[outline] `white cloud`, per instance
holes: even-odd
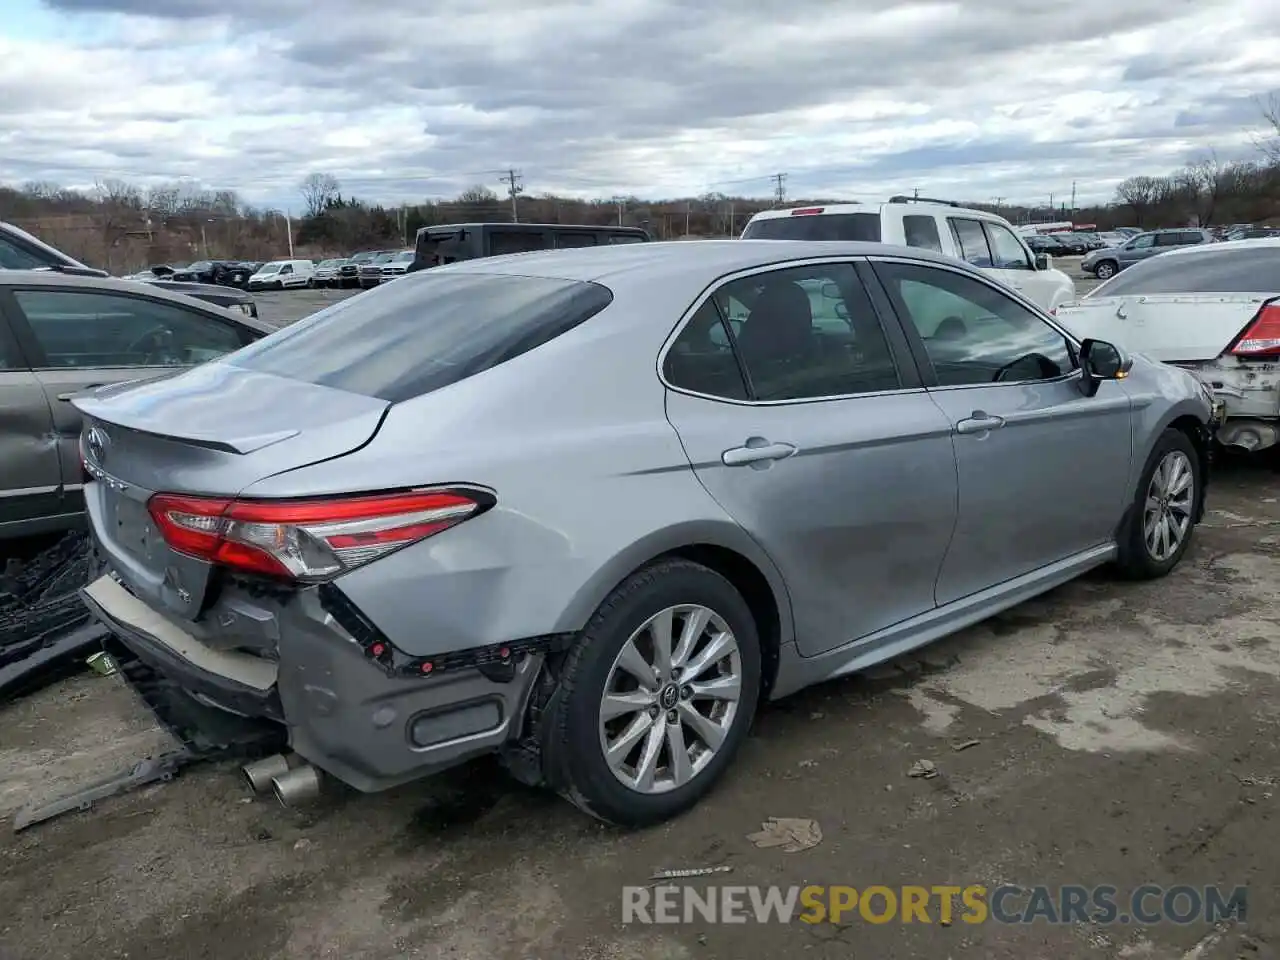
[[[349,193],[390,202],[453,194],[478,181],[497,188],[497,168],[518,167],[530,192],[672,196],[717,189],[765,195],[774,171],[788,171],[791,194],[873,198],[910,189],[976,200],[1032,201],[1076,190],[1081,199],[1108,199],[1118,179],[1137,173],[1161,173],[1210,148],[1225,157],[1246,156],[1261,118],[1254,100],[1280,88],[1280,67],[1270,50],[1275,10],[1270,0],[1083,0],[1063,5],[1031,0],[873,3],[869,0],[757,0],[750,4],[669,0],[549,0],[534,6],[507,0],[474,0],[466,5],[379,6],[375,16],[354,16],[351,0],[168,0],[43,0],[18,0],[17,24],[0,43],[0,181],[50,180],[78,187],[109,176],[146,183],[186,176],[270,205],[300,205],[296,185],[311,170],[334,173]]]

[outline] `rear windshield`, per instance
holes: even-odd
[[[743,239],[808,240],[815,241],[854,241],[879,242],[881,238],[880,218],[878,213],[857,213],[853,214],[826,214],[793,216],[761,219],[749,223],[743,234]]]
[[[1089,296],[1116,296],[1194,293],[1280,293],[1280,247],[1263,247],[1247,250],[1218,250],[1211,247],[1204,250],[1157,257],[1137,263],[1095,289]]]
[[[437,390],[508,361],[559,336],[603,310],[613,300],[611,291],[595,283],[554,279],[423,271],[338,303],[277,332],[226,358],[226,362],[244,368],[317,384],[396,403]]]

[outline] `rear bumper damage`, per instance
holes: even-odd
[[[373,636],[354,637],[314,589],[304,589],[283,600],[256,599],[259,616],[240,619],[235,629],[253,633],[242,637],[201,630],[201,624],[176,621],[155,611],[108,573],[81,592],[90,610],[146,665],[204,705],[244,717],[272,722],[286,729],[289,746],[308,762],[362,792],[374,792],[427,776],[486,753],[496,752],[521,735],[520,722],[544,656],[543,645],[531,641],[494,651],[469,651],[452,654],[427,674],[392,662]],[[340,619],[351,623],[349,610],[339,612]]]
[[[1215,438],[1221,445],[1248,451],[1259,451],[1280,444],[1280,363],[1239,359],[1226,355],[1212,362],[1190,365],[1179,364],[1197,376],[1212,392],[1216,400],[1222,403],[1223,417],[1215,431]]]

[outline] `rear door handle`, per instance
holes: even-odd
[[[91,390],[105,385],[101,383],[95,383],[93,384],[87,384],[74,391],[62,393],[57,395],[57,399],[61,401],[69,401],[74,397],[85,391]]]
[[[750,438],[746,445],[724,451],[722,455],[722,462],[727,466],[747,465],[760,462],[782,460],[794,454],[797,450],[797,446],[787,443],[770,443],[759,438]]]
[[[969,418],[962,419],[956,424],[955,432],[959,434],[972,434],[983,433],[1000,428],[1005,425],[1005,420],[999,416],[988,415],[981,411],[974,411]]]

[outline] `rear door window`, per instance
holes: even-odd
[[[556,232],[556,248],[572,248],[591,247],[597,245],[596,237],[593,233],[579,232]]]
[[[0,235],[0,268],[11,269],[33,269],[48,265],[45,261],[21,248],[4,237]]]
[[[908,215],[903,217],[903,221],[905,240],[908,246],[932,250],[939,253],[945,253],[942,245],[936,219],[932,216],[916,215]]]
[[[532,230],[526,231],[494,229],[489,232],[490,255],[496,256],[500,255],[536,251],[550,248],[549,238],[541,231]]]
[[[880,242],[881,236],[881,221],[878,213],[820,214],[794,215],[756,220],[750,223],[744,231],[742,239],[755,239]]]
[[[975,266],[989,268],[993,266],[993,258],[980,221],[962,218],[948,218],[950,227],[963,259]]]
[[[513,359],[578,326],[608,306],[613,294],[600,284],[544,278],[423,271],[369,293],[347,299],[279,331],[227,359],[237,366],[397,403],[437,390]]]

